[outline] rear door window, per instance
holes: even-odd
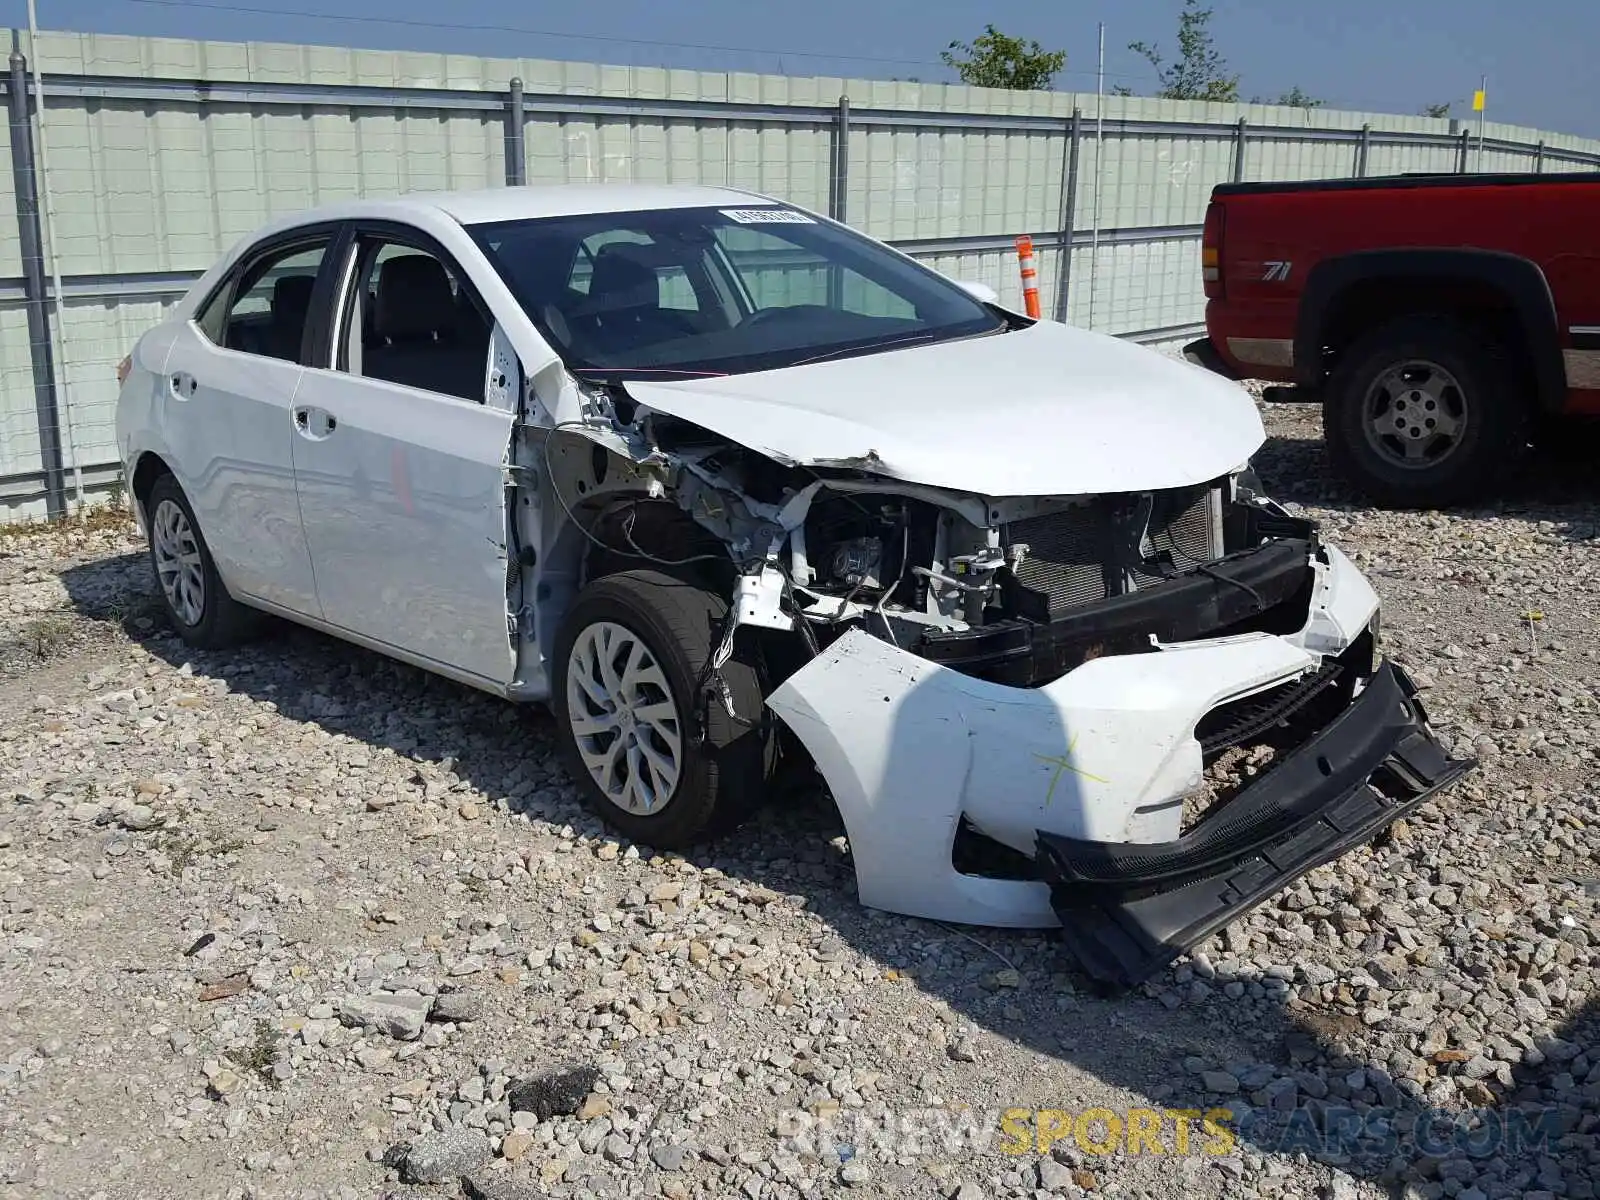
[[[293,362],[299,362],[316,280],[331,241],[331,234],[283,246],[244,261],[228,286],[221,287],[195,319],[207,339],[226,349]]]

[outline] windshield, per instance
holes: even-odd
[[[522,220],[469,227],[470,232],[524,308],[572,370],[610,378],[668,378],[765,370],[905,345],[996,332],[1007,327],[1002,318],[952,282],[851,231],[782,206],[742,208],[684,208]]]

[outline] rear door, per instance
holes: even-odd
[[[330,250],[337,228],[324,224],[279,234],[249,250],[174,339],[159,401],[169,460],[187,495],[223,580],[235,595],[260,599],[296,614],[317,615],[316,589],[296,496],[292,459],[292,410],[308,342],[308,316],[316,287],[330,282]]]
[[[515,416],[510,403],[489,404],[488,355],[493,322],[457,264],[427,234],[388,222],[351,226],[316,361],[308,367],[293,406],[293,467],[324,620],[480,686],[500,687],[511,681],[514,665],[508,614],[507,457]]]

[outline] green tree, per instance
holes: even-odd
[[[1313,109],[1323,107],[1325,102],[1309,95],[1296,85],[1289,91],[1281,94],[1277,99],[1269,102],[1280,106],[1295,107],[1307,109]]]
[[[1130,43],[1129,49],[1145,58],[1154,69],[1161,86],[1156,95],[1165,99],[1235,102],[1239,99],[1237,75],[1229,74],[1226,61],[1216,49],[1208,26],[1213,13],[1211,9],[1198,7],[1198,0],[1184,0],[1184,7],[1179,17],[1177,61],[1168,64],[1159,48],[1143,42]]]
[[[1062,70],[1066,61],[1066,51],[1045,51],[1039,42],[1004,35],[991,24],[970,43],[952,41],[941,55],[942,60],[956,71],[962,82],[968,85],[1019,90],[1043,90],[1049,88],[1054,76]]]
[[[1420,115],[1432,118],[1448,118],[1452,105],[1449,101],[1442,103],[1433,103],[1425,105],[1421,111]]]

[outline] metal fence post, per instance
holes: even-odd
[[[850,124],[850,110],[848,96],[840,95],[833,130],[832,176],[829,200],[829,216],[840,223],[846,222]]]
[[[15,31],[9,61],[8,100],[11,154],[19,234],[19,252],[24,274],[24,290],[41,461],[45,481],[47,514],[52,520],[66,515],[66,493],[60,437],[60,417],[48,313],[37,182],[35,170],[26,60],[17,47]]]
[[[842,223],[846,222],[849,146],[850,116],[848,96],[840,95],[833,133],[831,184],[829,199],[829,217]],[[843,306],[843,276],[841,267],[836,263],[828,269],[827,292],[829,306],[836,309]]]
[[[1075,226],[1075,215],[1081,144],[1082,108],[1074,108],[1068,128],[1069,142],[1064,155],[1064,167],[1059,225],[1060,231],[1059,261],[1054,316],[1057,321],[1065,323],[1068,318]]]
[[[1542,140],[1537,143],[1535,151],[1535,164],[1534,169],[1536,173],[1542,174],[1544,169],[1545,149],[1545,142]]]
[[[1245,157],[1247,134],[1247,124],[1245,118],[1240,118],[1237,123],[1235,137],[1233,172],[1233,182],[1240,182],[1244,180]]]
[[[1368,171],[1368,158],[1370,145],[1371,131],[1370,122],[1362,126],[1357,147],[1355,178],[1365,178]]]
[[[1468,160],[1470,145],[1470,131],[1467,127],[1460,131],[1456,174],[1467,174]]]
[[[505,182],[508,187],[526,183],[524,138],[523,80],[519,77],[514,77],[510,80],[505,123],[504,153],[505,161]]]

